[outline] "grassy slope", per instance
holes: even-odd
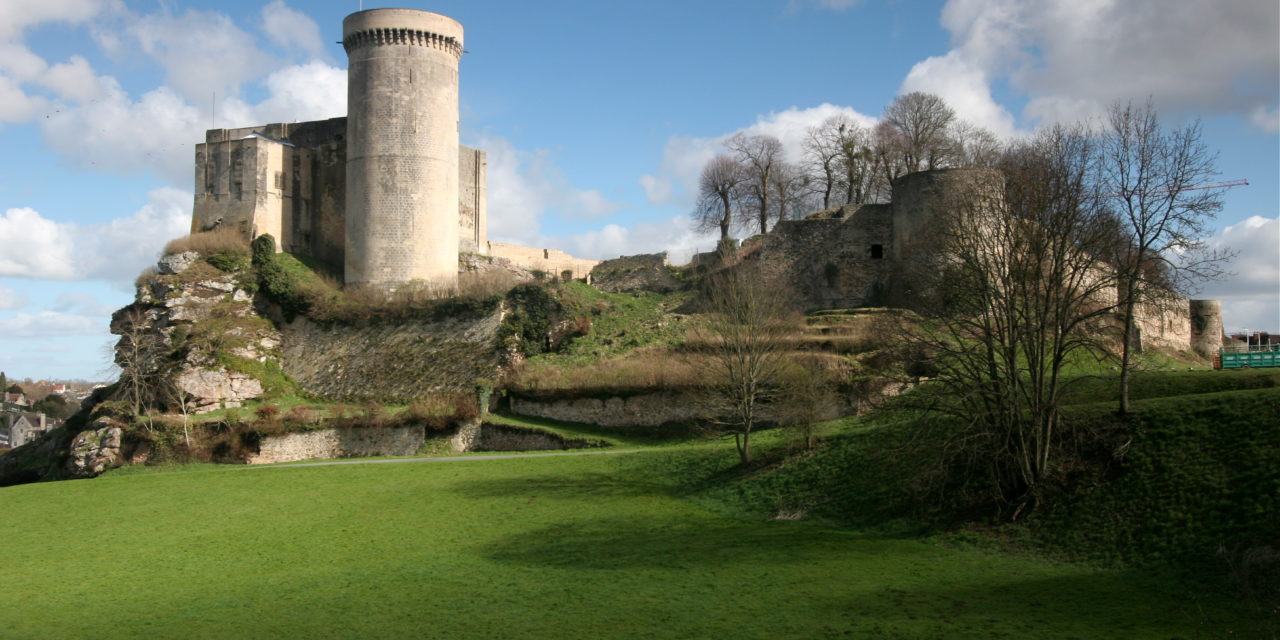
[[[873,638],[1165,638],[1247,627],[1231,601],[1190,596],[1171,583],[1129,572],[1108,571],[790,522],[754,522],[721,517],[673,496],[673,484],[694,454],[710,469],[731,466],[734,454],[722,447],[709,456],[676,450],[619,456],[250,470],[197,468],[188,471],[0,488],[7,559],[0,564],[0,583],[21,593],[0,610],[0,635],[9,638],[271,637],[772,638],[868,637]]]

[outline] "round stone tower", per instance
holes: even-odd
[[[1003,176],[998,170],[983,168],[958,168],[916,172],[905,175],[893,181],[891,202],[893,207],[892,258],[899,260],[911,259],[921,252],[932,257],[937,239],[932,232],[939,229],[944,218],[965,212],[980,214],[982,210],[998,206],[1003,197]]]
[[[1222,345],[1223,327],[1220,302],[1216,300],[1189,300],[1190,329],[1190,345],[1193,350],[1205,356],[1215,356]]]
[[[454,286],[457,280],[458,240],[459,59],[463,51],[463,28],[457,21],[436,13],[407,9],[374,9],[351,14],[343,21],[343,44],[349,58],[347,136],[345,281],[349,284],[370,284],[390,288],[416,279],[435,285]]]

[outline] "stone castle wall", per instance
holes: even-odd
[[[892,208],[888,205],[846,205],[830,217],[779,222],[769,234],[748,239],[744,244],[743,253],[768,277],[780,279],[794,296],[807,308],[836,308],[874,304],[881,295],[881,288],[893,272],[889,252],[893,229]]]
[[[276,237],[278,250],[310,255],[339,275],[345,262],[346,234],[346,117],[301,123],[279,123],[236,129],[217,129],[206,132],[206,142],[196,146],[195,193],[191,232],[209,229],[217,224],[238,229],[247,235],[269,233]],[[486,154],[481,150],[458,146],[459,184],[459,247],[474,252],[477,239],[483,240],[487,231]]]
[[[521,267],[532,270],[541,271],[559,278],[564,271],[571,271],[574,279],[585,278],[599,261],[574,257],[560,250],[530,247],[500,242],[488,241],[485,245],[487,255],[507,259]]]

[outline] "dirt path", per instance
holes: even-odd
[[[645,449],[624,449],[622,450],[593,450],[544,453],[478,455],[447,457],[428,457],[346,460],[303,463],[281,463],[235,467],[239,470],[277,468],[288,468],[345,465],[370,464],[385,464],[423,462],[458,462],[484,460],[498,460],[502,459],[548,457],[594,455],[609,455],[638,453],[646,451]]]

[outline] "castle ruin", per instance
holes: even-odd
[[[457,21],[437,13],[408,9],[374,9],[350,14],[343,22],[343,43],[348,55],[348,117],[329,120],[210,130],[196,149],[192,232],[224,227],[236,228],[251,238],[268,233],[277,239],[279,250],[309,255],[351,284],[366,284],[391,288],[414,280],[448,288],[457,282],[459,252],[483,254],[506,259],[526,269],[585,277],[597,261],[577,258],[556,250],[493,242],[487,239],[486,154],[458,143],[458,64],[463,51],[463,28]]]

